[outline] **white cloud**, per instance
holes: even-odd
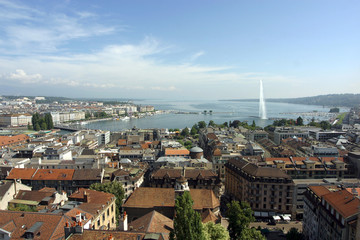
[[[190,59],[191,62],[194,61],[205,54],[205,52],[204,51],[200,51],[196,53],[191,56]]]
[[[28,84],[33,83],[37,83],[41,81],[42,80],[42,76],[41,74],[37,74],[29,75],[23,70],[22,69],[18,69],[14,72],[16,73],[11,73],[8,78],[11,80],[19,81],[22,83]]]

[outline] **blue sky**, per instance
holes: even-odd
[[[311,0],[235,1],[98,1],[0,0],[0,95],[34,95],[80,97],[191,99],[259,98],[259,79],[263,80],[265,98],[301,97],[337,93],[360,93],[360,1]]]

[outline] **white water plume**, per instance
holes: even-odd
[[[267,119],[266,110],[265,101],[263,93],[263,84],[261,79],[260,82],[260,90],[259,107],[259,118],[262,119]]]

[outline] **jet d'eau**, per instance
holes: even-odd
[[[267,119],[266,111],[266,107],[265,102],[263,91],[263,84],[261,79],[260,81],[260,89],[259,106],[259,118],[262,119]]]

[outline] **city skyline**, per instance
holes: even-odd
[[[301,97],[337,93],[359,93],[360,35],[358,31],[360,17],[357,13],[360,6],[359,1],[278,1],[274,2],[256,1],[230,1],[226,3],[211,1],[183,1],[179,3],[163,1],[109,1],[100,3],[96,1],[64,1],[60,3],[48,1],[10,1],[0,0],[1,17],[0,32],[0,95],[37,95],[70,97],[125,98],[204,99],[235,99],[259,97],[259,79],[263,80],[265,98],[280,98]]]

